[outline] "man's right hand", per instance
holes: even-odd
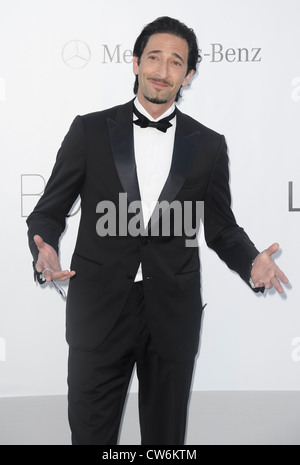
[[[38,235],[34,235],[34,241],[39,251],[38,260],[36,264],[36,269],[38,273],[42,273],[46,269],[48,270],[44,272],[44,276],[47,282],[49,282],[53,280],[58,281],[66,281],[72,277],[77,273],[74,271],[70,271],[66,270],[62,271],[61,268],[56,251],[53,247],[43,241],[43,239]]]

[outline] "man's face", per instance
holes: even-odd
[[[181,86],[187,86],[194,72],[191,70],[187,76],[188,62],[188,54],[189,50],[187,41],[172,34],[162,33],[151,35],[138,64],[138,58],[134,56],[133,65],[134,74],[138,75],[139,83],[138,96],[141,103],[147,101],[152,103],[161,104],[173,103]]]

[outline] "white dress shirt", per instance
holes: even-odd
[[[172,126],[165,133],[155,128],[142,128],[134,124],[134,146],[138,180],[143,211],[144,224],[147,225],[169,174],[172,161],[176,127],[176,116],[171,121]],[[145,116],[151,121],[158,121],[170,115],[175,109],[175,103],[162,115],[159,118],[155,119],[148,113],[136,98],[134,103],[139,112]],[[140,281],[143,279],[141,267],[140,265],[135,281]],[[138,118],[133,114],[133,121]]]

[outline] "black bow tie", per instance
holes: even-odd
[[[141,127],[142,128],[152,127],[157,129],[162,132],[166,133],[167,129],[173,126],[170,122],[175,116],[176,114],[176,108],[174,111],[171,115],[158,121],[151,121],[145,116],[138,111],[134,105],[133,111],[134,113],[138,118],[139,119],[133,122],[133,123]]]

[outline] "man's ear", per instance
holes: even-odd
[[[182,84],[183,87],[185,87],[189,84],[190,80],[194,74],[195,72],[195,70],[191,70],[187,75],[184,80]]]
[[[133,71],[135,75],[138,75],[139,73],[139,58],[136,56],[134,56],[133,59]]]

